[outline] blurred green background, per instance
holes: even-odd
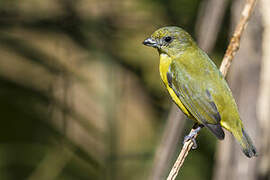
[[[116,180],[128,179],[133,180],[148,179],[152,171],[155,154],[162,137],[169,111],[172,103],[160,79],[158,69],[158,52],[142,45],[142,41],[158,28],[163,26],[174,25],[184,27],[197,41],[199,37],[198,29],[207,1],[193,0],[38,0],[0,0],[0,112],[1,116],[0,137],[0,180],[7,180],[35,179],[48,180],[52,179],[67,180],[105,179]],[[216,138],[204,129],[198,139],[199,150],[193,151],[186,161],[178,179],[197,179],[204,180],[211,179],[213,175]],[[217,30],[217,39],[214,43],[209,55],[219,65],[227,46],[230,35],[231,13],[231,2],[227,1],[223,8],[224,14],[220,21],[220,26]],[[183,135],[190,130],[192,123],[187,121],[184,132],[180,134],[182,140],[176,143],[178,151],[172,156],[174,160],[182,144]]]

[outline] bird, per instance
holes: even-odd
[[[159,66],[160,76],[173,101],[188,118],[194,121],[193,131],[187,136],[186,136],[184,141],[192,140],[196,149],[195,136],[204,126],[213,133],[219,140],[223,140],[225,136],[223,128],[231,132],[240,145],[243,152],[246,156],[250,158],[258,155],[257,151],[251,139],[245,130],[239,114],[238,108],[231,91],[224,77],[214,63],[204,51],[200,48],[198,46],[191,36],[182,28],[175,26],[166,26],[154,31],[151,36],[144,40],[143,44],[157,49],[160,59]]]

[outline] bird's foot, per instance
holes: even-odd
[[[198,147],[195,139],[196,137],[196,136],[200,130],[201,128],[199,125],[196,129],[192,129],[194,130],[192,131],[186,136],[185,137],[183,143],[187,142],[187,141],[191,140],[193,143],[192,149],[196,149]]]

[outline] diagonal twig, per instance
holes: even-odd
[[[232,61],[240,45],[240,39],[249,19],[253,11],[256,1],[257,0],[246,0],[246,3],[242,11],[242,14],[239,22],[230,41],[229,45],[223,58],[222,63],[220,67],[220,70],[224,77],[225,77],[228,71]],[[177,177],[178,173],[184,162],[187,156],[193,145],[193,141],[190,140],[185,142],[181,151],[169,174],[167,178],[167,180],[173,180]],[[191,132],[194,131],[192,128]],[[196,134],[195,139],[197,136]]]

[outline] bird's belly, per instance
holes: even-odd
[[[182,103],[178,97],[173,90],[173,89],[168,86],[167,85],[167,89],[170,95],[173,100],[178,106],[182,111],[182,112],[188,116],[189,118],[191,115]]]

